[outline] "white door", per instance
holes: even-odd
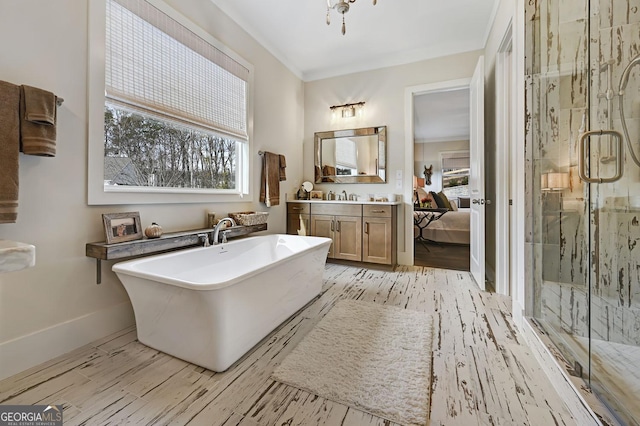
[[[485,290],[485,221],[484,176],[484,57],[480,56],[470,84],[470,174],[469,183],[471,203],[470,236],[470,254],[471,272],[480,289]]]

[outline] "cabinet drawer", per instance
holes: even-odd
[[[312,203],[311,208],[312,214],[329,215],[352,216],[362,216],[362,204],[351,204],[329,203]]]
[[[363,205],[363,216],[370,217],[392,217],[392,210],[395,206],[385,205],[378,206],[376,205]]]
[[[289,214],[309,214],[310,212],[310,205],[307,203],[287,203],[287,210]]]

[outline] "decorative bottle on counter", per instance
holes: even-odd
[[[300,200],[306,200],[307,198],[307,191],[301,186],[297,192],[297,199]]]

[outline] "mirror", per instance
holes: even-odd
[[[386,126],[319,132],[315,133],[315,148],[314,152],[315,178],[315,183],[386,183]]]

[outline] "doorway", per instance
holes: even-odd
[[[407,154],[405,170],[412,174],[412,183],[404,198],[412,201],[405,217],[406,229],[406,251],[414,265],[469,271],[469,219],[456,221],[456,216],[468,216],[469,198],[468,188],[470,112],[469,90],[470,78],[406,88],[407,114],[407,143],[405,150]],[[462,206],[462,211],[448,211],[442,214],[431,193],[447,194],[447,200],[458,209]]]

